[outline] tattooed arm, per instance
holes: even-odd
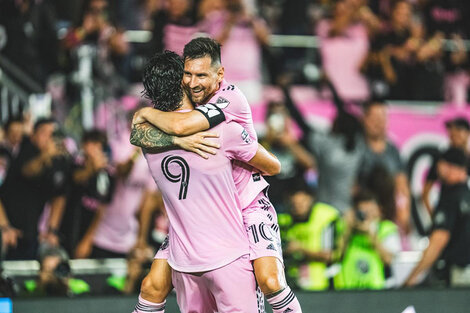
[[[137,124],[133,124],[130,139],[131,144],[138,146],[147,150],[152,153],[157,153],[167,149],[179,148],[196,153],[207,160],[208,156],[206,153],[215,155],[218,148],[220,147],[218,143],[207,138],[218,138],[217,134],[209,132],[201,132],[190,136],[180,137],[169,135],[147,122],[143,123]]]
[[[154,150],[160,150],[174,148],[176,147],[175,142],[175,137],[167,134],[157,128],[146,122],[147,123],[133,124],[130,139],[131,144],[138,146],[142,148]]]

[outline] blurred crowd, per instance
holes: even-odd
[[[261,102],[262,83],[275,83],[285,71],[298,73],[295,81],[302,84],[315,79],[319,70],[325,71],[343,99],[361,101],[372,98],[403,100],[443,100],[458,103],[466,102],[469,80],[468,69],[469,6],[465,1],[451,0],[315,0],[304,0],[292,2],[279,0],[135,0],[112,1],[102,0],[78,0],[65,3],[52,0],[2,0],[0,15],[0,52],[39,82],[53,89],[56,73],[66,74],[61,86],[67,90],[65,100],[71,107],[78,99],[80,87],[85,83],[78,73],[84,51],[79,48],[84,45],[92,47],[93,70],[91,75],[96,89],[100,86],[102,100],[129,92],[130,84],[140,81],[145,60],[154,53],[166,49],[181,53],[184,44],[196,35],[204,33],[218,40],[223,46],[222,52],[228,80],[240,86],[251,103]],[[271,46],[269,34],[317,36],[319,50],[302,48],[305,38],[294,44],[282,43]]]
[[[347,289],[356,288],[377,289],[419,282],[416,276],[437,263],[447,285],[453,265],[463,268],[470,263],[469,212],[459,208],[470,200],[467,181],[469,122],[463,118],[449,120],[446,125],[451,149],[436,156],[425,185],[423,199],[433,224],[426,249],[411,217],[410,183],[400,153],[387,134],[387,106],[382,100],[444,100],[457,103],[466,103],[469,80],[468,52],[465,41],[470,34],[470,6],[466,1],[438,0],[295,0],[132,0],[106,1],[5,0],[0,2],[0,53],[47,89],[52,95],[53,118],[32,121],[25,110],[3,123],[0,152],[0,223],[3,257],[8,260],[37,259],[41,260],[41,274],[37,280],[25,282],[25,290],[30,293],[75,294],[90,292],[87,283],[73,278],[67,263],[69,258],[127,258],[128,276],[110,278],[109,283],[122,292],[134,292],[143,269],[164,239],[168,225],[161,197],[151,177],[141,151],[129,144],[130,123],[133,112],[146,103],[139,99],[141,74],[147,59],[155,53],[167,49],[180,53],[190,39],[203,33],[222,43],[222,58],[227,80],[240,88],[253,106],[263,102],[263,84],[275,84],[282,90],[283,100],[268,103],[264,126],[266,130],[260,141],[281,160],[282,173],[269,179],[271,200],[278,211],[285,252],[286,270],[294,285],[306,290]],[[329,132],[323,133],[308,123],[291,96],[291,84],[307,84],[326,91],[336,105],[336,114]],[[393,263],[399,251],[423,250],[426,263],[405,281],[393,282]],[[319,50],[270,46],[270,34],[318,36]],[[81,122],[85,88],[92,88],[96,128],[83,130]],[[431,189],[440,189],[440,199],[436,206],[430,199]],[[90,60],[88,74],[84,73],[84,60]]]

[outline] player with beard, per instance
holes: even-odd
[[[249,244],[241,212],[241,204],[232,174],[232,160],[240,160],[258,168],[265,173],[277,174],[280,169],[280,162],[249,137],[245,129],[235,122],[217,124],[214,129],[219,133],[220,152],[205,159],[190,152],[177,149],[153,151],[144,149],[150,171],[162,194],[170,223],[169,241],[163,249],[168,251],[168,263],[172,269],[171,279],[176,289],[178,303],[182,312],[259,312],[259,302],[257,298],[255,278],[249,257]],[[183,112],[192,109],[191,103],[181,88],[181,82],[183,63],[180,57],[174,53],[168,51],[154,57],[150,62],[150,69],[145,72],[146,89],[150,87],[156,96],[153,100],[155,107],[162,110]],[[140,299],[135,311],[150,312],[160,312],[164,310],[164,303],[156,303],[150,304]],[[138,138],[142,142],[153,142],[155,133],[151,131]],[[155,266],[148,276],[155,276]],[[131,135],[131,142],[135,142],[135,136]]]
[[[246,129],[246,136],[256,141],[257,137],[253,124],[250,107],[245,98],[238,88],[223,80],[224,70],[220,62],[220,45],[210,38],[196,38],[186,45],[184,51],[184,64],[183,87],[193,103],[198,104],[195,110],[186,113],[164,112],[149,108],[142,109],[134,116],[134,132],[136,136],[152,129],[146,122],[153,124],[161,130],[155,141],[143,143],[134,142],[138,145],[147,148],[169,146],[182,140],[177,136],[188,135],[214,127],[222,122],[236,121]],[[245,164],[235,161],[233,165],[233,175],[241,201],[243,218],[250,241],[250,254],[258,284],[275,312],[301,312],[300,304],[285,281],[277,215],[266,194],[269,186],[259,172]],[[143,281],[140,298],[156,303],[163,303],[171,289],[171,280],[170,271],[166,259],[168,255],[167,249],[161,249],[157,254],[153,267],[159,267]],[[183,148],[207,158],[207,153],[214,154],[215,150],[205,146],[207,133],[202,133],[190,144]],[[152,93],[146,88],[147,96],[151,99],[157,95]]]

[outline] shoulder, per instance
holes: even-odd
[[[389,140],[387,142],[387,146],[385,151],[385,155],[389,155],[387,156],[394,158],[392,159],[396,159],[400,160],[400,154],[399,150],[395,144]]]
[[[247,143],[251,143],[253,141],[252,140],[247,131],[243,126],[236,122],[232,121],[227,123],[222,124],[219,126],[222,131],[221,137],[224,137],[228,139],[230,138],[234,138],[238,139],[240,138]]]
[[[210,102],[215,104],[222,109],[226,108],[231,104],[246,104],[248,107],[248,103],[246,98],[242,91],[236,86],[225,81],[224,80],[220,87],[221,89],[211,98]]]
[[[387,152],[392,153],[397,153],[398,155],[399,151],[396,145],[389,139],[387,139]]]

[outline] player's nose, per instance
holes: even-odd
[[[190,88],[194,88],[198,86],[198,82],[197,77],[193,77],[195,76],[191,77],[190,81],[189,82],[189,86]]]

